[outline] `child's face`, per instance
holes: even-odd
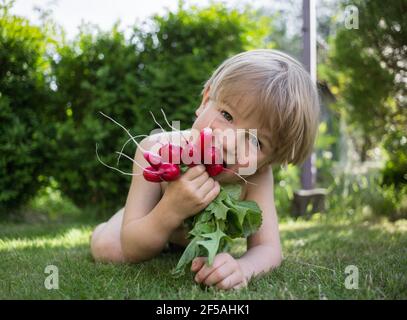
[[[249,176],[253,174],[260,168],[267,164],[270,154],[270,148],[267,129],[259,127],[259,120],[261,116],[266,116],[255,112],[245,112],[245,102],[243,98],[238,106],[231,106],[227,104],[210,99],[207,91],[204,95],[201,105],[196,111],[197,118],[191,128],[199,130],[209,126],[213,131],[216,139],[223,154],[223,158],[227,163],[227,168],[236,172],[244,176]],[[231,183],[240,180],[237,176],[229,171],[225,171],[215,178],[219,181]],[[250,128],[253,134],[253,128],[256,135],[247,134]],[[233,132],[233,138],[231,138],[231,132]],[[252,169],[248,170],[249,166]]]

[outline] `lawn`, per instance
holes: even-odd
[[[285,260],[280,268],[261,278],[256,279],[246,288],[239,291],[226,292],[213,289],[203,289],[192,281],[192,275],[188,274],[180,279],[173,279],[168,271],[176,264],[180,254],[170,253],[162,254],[154,260],[136,265],[118,265],[94,263],[90,256],[88,242],[94,223],[40,223],[28,224],[4,223],[0,224],[0,299],[7,299],[170,299],[407,299],[407,219],[393,223],[385,221],[369,222],[321,221],[321,219],[313,219],[309,221],[304,220],[283,222],[280,226]],[[47,290],[43,284],[47,275],[44,271],[47,265],[56,265],[59,271],[59,290]],[[358,289],[345,289],[345,268],[349,265],[358,266],[359,274]],[[244,242],[237,242],[233,254],[240,255],[244,249]]]

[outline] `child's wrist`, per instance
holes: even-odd
[[[182,224],[183,220],[176,214],[170,211],[166,205],[160,201],[156,208],[154,216],[157,222],[157,224],[161,226],[161,227],[165,229],[162,231],[166,231],[171,234],[174,231]]]
[[[248,262],[243,258],[239,258],[241,259],[237,259],[237,260],[239,264],[245,279],[246,279],[247,282],[249,282],[253,276],[253,271]]]

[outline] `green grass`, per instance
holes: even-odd
[[[368,222],[332,222],[315,219],[310,221],[283,222],[280,226],[285,259],[281,267],[265,276],[254,280],[243,290],[226,292],[213,289],[202,289],[193,282],[191,273],[179,279],[172,278],[168,271],[178,262],[179,254],[170,253],[162,254],[153,260],[136,265],[118,265],[95,263],[90,256],[88,243],[91,232],[95,224],[83,223],[50,223],[28,224],[6,223],[0,224],[0,299],[213,299],[407,299],[407,219],[392,223],[386,221]],[[59,290],[48,290],[44,288],[45,266],[53,264],[59,268]],[[359,270],[359,289],[349,290],[344,287],[346,265],[356,265]],[[233,254],[240,255],[244,250],[244,245],[238,243]]]

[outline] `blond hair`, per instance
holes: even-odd
[[[269,163],[274,164],[302,164],[312,151],[317,132],[320,112],[317,90],[308,73],[297,60],[279,51],[270,49],[257,49],[240,53],[224,61],[215,71],[209,80],[205,83],[202,95],[209,88],[209,98],[218,101],[234,106],[241,104],[242,98],[246,101],[244,110],[248,114],[258,110],[260,124],[269,130],[269,136],[271,148]],[[229,99],[238,99],[233,102]],[[250,97],[250,101],[246,100]]]

